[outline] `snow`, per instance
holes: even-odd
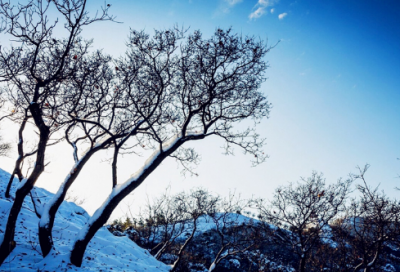
[[[163,144],[161,149],[154,151],[152,155],[145,161],[144,165],[127,180],[123,183],[115,186],[110,194],[100,207],[98,208],[85,226],[79,233],[77,236],[77,240],[83,240],[89,229],[92,224],[100,217],[104,210],[108,205],[111,200],[123,190],[131,184],[137,181],[137,179],[141,177],[145,170],[152,165],[152,164],[162,152],[168,151],[171,148],[181,139],[180,134],[177,134]]]
[[[258,262],[260,266],[260,268],[259,266],[260,271],[275,271],[290,272],[294,272],[297,270],[295,269],[289,265],[283,265],[283,264],[272,261],[266,255],[262,254],[260,254],[259,250],[255,250],[257,251],[248,252],[249,255],[255,257]]]
[[[240,268],[240,261],[236,259],[230,259],[229,262],[236,268]]]
[[[212,230],[216,229],[216,223],[211,216],[207,215],[203,215],[198,218],[196,222],[196,231],[194,235],[195,237],[203,234]],[[230,213],[226,215],[225,220],[227,222],[235,222],[237,225],[250,223],[251,221],[256,224],[258,220],[244,216],[244,215],[234,213]],[[188,236],[192,232],[193,228],[193,220],[189,220],[184,223],[180,223],[176,224],[175,229],[177,230],[181,229],[181,224],[185,224],[183,225],[184,231],[180,234],[176,230],[178,236],[175,238],[178,240],[186,240]],[[155,229],[154,238],[154,242],[161,242],[163,234],[163,229]],[[218,223],[222,228],[223,223],[221,218],[222,214],[217,214],[214,216],[218,217],[220,215]]]
[[[86,223],[90,217],[85,210],[73,203],[64,201],[57,214],[54,226],[53,235],[56,250],[52,250],[47,257],[43,259],[40,249],[37,232],[38,230],[38,219],[34,211],[31,200],[28,196],[24,202],[22,209],[17,220],[15,241],[17,245],[16,247],[0,268],[0,271],[14,271],[23,272],[46,271],[117,271],[157,272],[169,271],[169,267],[153,258],[147,251],[139,247],[127,237],[118,237],[114,236],[104,227],[99,230],[89,244],[83,260],[82,267],[76,267],[69,262],[69,254],[78,232]],[[11,200],[4,198],[4,193],[10,174],[0,169],[0,234],[4,233],[7,216],[12,204]],[[52,194],[41,188],[35,188],[35,191],[43,202],[47,202],[54,197]],[[12,196],[15,192],[15,185],[11,191]],[[3,240],[3,235],[0,235],[0,239]]]
[[[51,208],[54,204],[61,196],[64,190],[65,185],[68,183],[71,177],[71,173],[73,173],[77,167],[81,164],[83,157],[82,159],[77,161],[72,168],[70,172],[66,177],[64,181],[60,186],[57,192],[44,206],[42,217],[39,223],[41,228],[49,224],[49,212]]]
[[[386,265],[381,267],[382,271],[389,272],[396,272],[396,268],[391,264],[386,264]]]
[[[213,262],[210,267],[209,271],[213,271],[214,270],[216,266],[214,262]]]
[[[25,177],[19,184],[18,182],[17,190],[18,190],[24,186],[26,184],[27,180]]]
[[[324,243],[329,245],[333,248],[337,248],[338,244],[333,239],[332,228],[328,225],[326,225],[322,227],[321,232],[322,237],[321,240]]]
[[[211,230],[216,228],[216,224],[213,220],[211,216],[208,215],[204,215],[199,218],[197,222],[197,231],[203,233]],[[234,222],[234,223],[238,225],[245,224],[249,223],[250,221],[257,222],[259,221],[242,215],[234,213],[230,213],[225,216],[225,220],[228,224],[227,225]],[[222,219],[223,214],[218,214],[218,212],[215,216],[215,218],[219,218],[218,223],[221,228],[223,224],[223,217]]]

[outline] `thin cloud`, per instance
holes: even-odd
[[[226,2],[231,6],[233,6],[243,1],[244,0],[223,0]]]
[[[272,6],[279,2],[279,0],[258,0],[258,1],[254,8],[256,8],[256,7],[258,8],[249,15],[249,19],[256,19],[260,17],[267,12],[266,11],[267,8]],[[271,13],[273,13],[274,9],[271,9]],[[235,0],[231,0],[233,1]]]
[[[278,2],[280,1],[278,0],[258,0],[258,5],[266,7],[271,6],[272,6]]]
[[[271,13],[272,14],[273,14],[275,10],[273,7],[270,11]]]
[[[223,0],[223,3],[221,9],[223,13],[229,13],[232,8],[236,5],[242,2],[244,0]]]
[[[279,20],[281,20],[288,15],[286,14],[288,13],[283,13],[278,15]]]
[[[261,7],[259,7],[256,11],[252,12],[249,16],[250,19],[255,19],[261,17],[265,12],[265,8]]]

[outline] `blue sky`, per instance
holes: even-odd
[[[201,186],[224,195],[235,189],[246,197],[251,195],[269,197],[277,186],[310,175],[313,170],[324,173],[329,183],[356,171],[356,165],[372,164],[367,176],[372,186],[379,185],[390,196],[397,197],[400,192],[392,189],[400,184],[400,159],[400,104],[400,2],[396,0],[346,0],[186,0],[159,0],[133,1],[111,0],[111,11],[122,24],[106,22],[92,25],[82,32],[85,37],[94,39],[94,46],[116,56],[123,54],[130,27],[136,29],[144,29],[151,34],[154,29],[165,29],[174,25],[189,27],[191,32],[199,28],[205,37],[210,37],[217,27],[232,28],[243,35],[253,35],[265,40],[272,46],[278,43],[266,56],[270,66],[267,72],[268,79],[261,88],[273,106],[269,119],[261,123],[258,132],[267,139],[266,153],[271,156],[265,163],[255,168],[250,167],[250,157],[243,156],[239,149],[234,157],[223,156],[218,148],[223,143],[213,139],[195,143],[203,159],[197,170],[200,177],[182,177],[174,161],[167,161],[130,197],[123,204],[115,216],[123,214],[127,205],[140,205],[147,193],[150,197],[161,192],[169,184],[173,191]],[[74,192],[87,198],[86,208],[93,212],[111,188],[107,167],[97,167],[101,159],[100,155],[82,174],[81,181],[74,186]],[[68,172],[71,164],[61,165],[63,160],[54,155],[54,161],[60,165],[47,171],[39,185],[55,190],[57,182]],[[121,179],[133,173],[139,160],[124,157],[123,164],[119,167]],[[96,193],[99,198],[91,198],[93,187],[103,183],[104,189]],[[98,7],[98,1],[89,1],[89,11],[94,12]]]

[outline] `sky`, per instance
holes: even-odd
[[[247,198],[252,196],[270,198],[277,187],[310,176],[312,171],[323,172],[328,184],[346,176],[350,173],[357,173],[356,166],[372,165],[365,176],[371,187],[379,186],[389,197],[398,198],[400,194],[394,187],[400,186],[400,117],[400,3],[396,0],[369,1],[353,0],[191,0],[157,0],[139,1],[109,0],[110,11],[119,23],[107,22],[96,23],[85,28],[81,34],[86,38],[93,38],[93,48],[102,48],[105,52],[117,57],[124,54],[129,29],[144,30],[150,34],[156,29],[166,29],[175,25],[188,28],[190,33],[199,29],[205,38],[210,37],[217,28],[230,28],[244,36],[249,35],[267,41],[272,48],[266,56],[269,66],[267,73],[268,79],[260,88],[272,105],[271,115],[258,126],[258,133],[268,140],[264,150],[269,156],[266,162],[256,167],[251,167],[251,157],[243,155],[240,150],[236,150],[235,156],[224,156],[220,147],[224,143],[218,139],[207,139],[194,144],[203,159],[196,169],[199,177],[181,176],[179,166],[171,159],[166,161],[131,195],[117,209],[112,218],[118,218],[131,211],[136,212],[146,199],[155,197],[169,186],[172,193],[201,186],[225,197],[232,190]],[[72,187],[73,194],[87,200],[82,206],[92,214],[111,191],[111,173],[109,163],[103,160],[108,154],[102,153],[93,158]],[[67,146],[50,147],[48,159],[52,161],[36,185],[54,192],[72,166],[72,153]],[[127,156],[122,159],[118,169],[120,182],[125,180],[139,168],[145,159]],[[16,156],[12,153],[8,158],[0,158],[0,168],[11,172]],[[15,144],[17,131],[2,125],[2,136]],[[100,2],[88,0],[88,10],[92,13],[99,9]]]

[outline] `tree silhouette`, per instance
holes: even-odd
[[[266,223],[266,229],[271,235],[277,243],[286,245],[299,257],[299,266],[298,271],[302,272],[306,271],[306,265],[312,251],[328,233],[329,224],[339,213],[345,209],[345,200],[350,190],[351,178],[345,181],[339,180],[336,184],[327,186],[322,175],[314,172],[311,177],[302,180],[296,184],[291,183],[287,186],[282,186],[277,189],[273,198],[268,206],[263,200],[258,200],[256,204],[260,211],[260,218]],[[275,225],[272,229],[268,223]]]
[[[72,80],[76,80],[86,74],[81,69],[80,62],[78,57],[87,54],[90,42],[79,39],[82,28],[97,21],[114,20],[108,14],[108,7],[103,8],[101,12],[92,18],[86,10],[86,0],[66,0],[54,1],[32,0],[25,4],[14,5],[8,1],[0,0],[0,8],[1,30],[14,40],[14,44],[9,48],[1,48],[0,55],[0,81],[5,83],[5,93],[7,101],[13,105],[13,120],[20,120],[20,136],[18,150],[20,156],[16,163],[13,173],[18,175],[21,183],[16,192],[14,201],[10,210],[5,231],[1,240],[0,251],[0,265],[15,247],[14,237],[15,224],[24,199],[29,194],[45,167],[45,161],[46,147],[60,139],[52,137],[62,128],[63,117],[58,114],[60,108],[65,106],[69,88],[64,88],[64,83]],[[33,128],[38,131],[38,138],[33,152],[36,157],[34,161],[34,167],[27,177],[23,177],[20,170],[22,161],[28,154],[24,153],[22,133],[27,127],[26,123],[32,121]],[[56,38],[53,34],[59,19],[50,24],[47,14],[51,6],[55,8],[64,21],[64,28],[67,33],[66,39]]]
[[[118,88],[129,90],[135,103],[140,107],[147,107],[157,105],[157,113],[154,113],[155,121],[149,123],[144,115],[143,120],[151,128],[137,138],[137,149],[144,146],[154,150],[142,167],[129,179],[114,188],[108,198],[80,232],[72,250],[71,262],[79,267],[87,245],[96,232],[108,219],[112,212],[122,199],[136,188],[168,157],[176,158],[185,168],[190,170],[190,164],[198,161],[198,155],[193,148],[187,148],[183,146],[186,142],[204,139],[214,135],[225,140],[225,152],[231,155],[233,146],[237,146],[253,156],[253,164],[256,165],[264,160],[265,156],[261,150],[264,140],[260,139],[253,126],[240,131],[235,131],[235,123],[250,118],[257,122],[269,114],[269,105],[264,96],[258,89],[261,83],[265,80],[264,73],[267,66],[263,58],[269,50],[262,42],[252,37],[243,38],[229,30],[218,29],[210,39],[203,39],[200,32],[196,31],[181,42],[177,42],[176,36],[181,36],[183,32],[173,29],[164,31],[156,31],[152,38],[143,32],[132,31],[129,42],[129,50],[126,57],[117,62],[117,76],[122,79]],[[127,86],[133,74],[143,78],[132,86]],[[158,97],[165,97],[159,103],[153,100]],[[149,91],[158,95],[148,96]]]

